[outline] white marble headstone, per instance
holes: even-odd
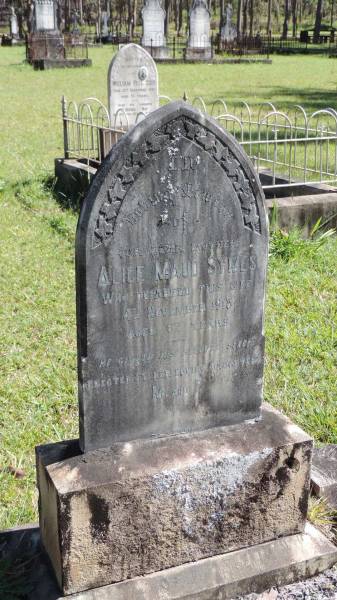
[[[118,126],[119,118],[123,119],[124,124],[126,115],[128,127],[132,126],[143,117],[159,107],[158,76],[157,69],[154,61],[148,52],[144,48],[132,43],[121,48],[115,57],[111,61],[108,72],[108,100],[111,125],[114,126],[116,114],[117,116],[116,125]]]
[[[190,32],[188,44],[189,48],[209,48],[211,44],[210,43],[210,13],[207,6],[206,0],[194,0],[192,8],[190,12]]]
[[[109,16],[107,12],[108,11],[104,11],[103,10],[101,19],[102,25],[101,33],[102,37],[106,37],[109,35],[109,31],[108,22]]]
[[[55,18],[55,9],[53,0],[35,0],[35,15],[36,29],[37,31],[54,30],[56,29]]]
[[[11,7],[10,26],[10,32],[13,38],[14,37],[18,37],[19,30],[18,26],[18,22],[17,17],[15,12],[14,7]]]
[[[166,45],[164,32],[165,18],[165,11],[162,7],[160,0],[146,0],[144,8],[142,9],[143,29],[142,45],[146,47],[161,47]]]

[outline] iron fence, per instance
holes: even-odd
[[[190,102],[195,108],[210,115],[227,131],[233,135],[253,162],[260,175],[264,190],[271,190],[278,188],[317,184],[335,184],[337,180],[337,111],[332,108],[321,109],[309,115],[301,105],[296,105],[286,112],[277,109],[270,101],[252,107],[245,101],[230,103],[220,98],[208,103],[199,95]],[[95,98],[89,98],[79,104],[72,102],[68,104],[63,97],[62,108],[65,158],[77,158],[88,164],[99,165],[111,148],[128,129],[129,125],[126,113],[121,109],[111,118],[105,106]],[[169,97],[161,95],[160,100],[162,104],[171,101]],[[146,115],[139,113],[137,120],[143,119]],[[184,99],[189,102],[185,94]]]
[[[88,98],[79,103],[72,101],[68,103],[64,96],[62,99],[62,111],[64,146],[64,154],[66,159],[73,158],[78,159],[84,162],[88,165],[94,164],[99,165],[113,146],[120,139],[127,129],[127,120],[124,126],[117,127],[118,114],[114,123],[111,123],[110,117],[107,109],[97,98]]]
[[[42,33],[38,35],[34,34],[30,34],[26,36],[26,57],[29,63],[37,60],[44,59],[65,60],[84,59],[88,59],[88,43],[86,37],[73,34],[51,35]]]

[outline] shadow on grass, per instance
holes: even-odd
[[[328,91],[327,90],[313,89],[275,87],[272,89],[273,97],[278,97],[275,101],[276,107],[289,108],[293,108],[295,104],[299,104],[307,111],[312,112],[330,107],[336,108],[336,92],[332,90]],[[283,99],[284,97],[292,97],[297,99]]]
[[[82,185],[74,176],[73,181],[73,186],[71,186],[71,181],[65,189],[61,186],[57,178],[53,176],[49,176],[44,179],[43,184],[45,188],[53,197],[60,207],[64,210],[69,210],[75,213],[79,213],[88,188],[87,183],[83,181]]]
[[[78,194],[76,198],[69,197],[57,189],[55,182],[55,178],[51,176],[42,176],[22,181],[11,186],[15,197],[23,209],[33,214],[39,220],[45,223],[58,235],[66,240],[73,246],[75,232],[74,223],[74,219],[68,217],[78,216],[83,198],[82,194]],[[57,205],[60,210],[55,210]]]

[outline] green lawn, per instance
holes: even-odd
[[[23,48],[0,48],[0,137],[0,210],[1,220],[0,253],[1,264],[0,279],[0,430],[2,438],[0,454],[0,529],[37,519],[34,460],[34,445],[41,443],[77,436],[75,295],[74,280],[74,237],[77,215],[60,207],[44,181],[53,174],[53,158],[62,155],[62,129],[60,117],[60,96],[78,100],[95,95],[106,103],[106,73],[112,50],[108,48],[90,50],[93,68],[36,72],[23,63]],[[312,253],[308,244],[288,262],[274,256],[270,261],[266,319],[267,353],[265,379],[265,398],[283,410],[321,442],[337,442],[337,408],[336,263],[337,241],[334,237],[316,253]],[[190,98],[201,94],[208,102],[219,97],[232,101],[244,98],[253,104],[269,99],[282,109],[298,102],[310,110],[331,106],[337,109],[337,61],[319,57],[273,57],[273,65],[159,65],[160,93],[175,98],[181,97],[186,89]],[[15,478],[8,470],[9,466],[24,470],[24,478]]]

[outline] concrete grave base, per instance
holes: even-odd
[[[261,543],[303,532],[307,509],[312,441],[304,432],[275,410],[265,405],[259,422],[250,422],[189,434],[116,443],[109,448],[80,454],[77,440],[37,447],[37,466],[40,497],[40,520],[41,536],[63,593],[68,594],[117,582]]]
[[[270,220],[272,220],[274,211],[276,208],[277,226],[287,231],[294,227],[301,227],[303,237],[308,237],[317,220],[321,218],[323,223],[327,221],[327,228],[337,227],[337,194],[334,189],[329,192],[317,183],[315,193],[311,190],[315,187],[315,183],[308,190],[306,195],[295,188],[294,195],[283,197],[266,198],[266,205]],[[57,182],[57,188],[68,197],[77,198],[85,193],[97,172],[97,168],[86,164],[75,159],[68,159],[56,158],[55,163],[55,175]],[[289,193],[291,188],[286,191]]]
[[[337,562],[337,548],[321,533],[311,525],[307,524],[303,533],[285,537],[259,545],[216,556],[133,579],[68,596],[63,596],[50,569],[48,560],[41,548],[39,531],[39,527],[29,527],[0,532],[0,556],[16,564],[23,562],[29,565],[24,582],[26,600],[221,600],[232,599],[250,592],[258,593],[311,577],[329,568]]]
[[[170,58],[170,51],[168,47],[164,46],[143,46],[146,51],[151,55],[154,60],[160,59],[161,60],[165,60]]]
[[[337,444],[329,444],[319,448],[315,448],[313,454],[311,476],[311,481],[313,493],[317,496],[325,499],[332,508],[337,509]]]
[[[205,61],[212,60],[212,51],[210,45],[209,47],[201,48],[197,48],[187,47],[185,53],[185,60],[188,61]]]
[[[46,58],[42,59],[32,60],[31,63],[35,70],[47,70],[57,68],[74,68],[92,66],[92,60],[87,58],[69,59],[55,59]]]

